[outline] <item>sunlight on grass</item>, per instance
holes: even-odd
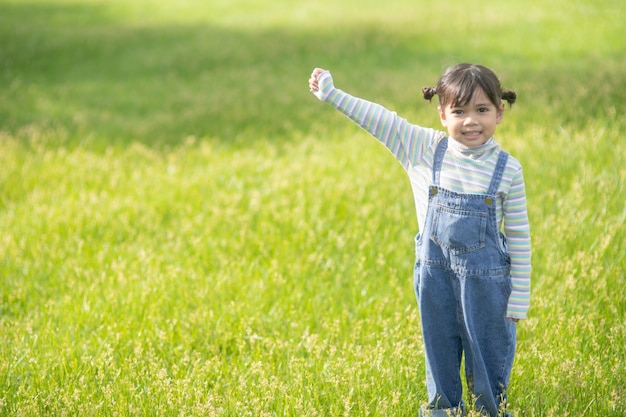
[[[413,237],[417,230],[410,187],[401,167],[379,144],[309,94],[306,83],[313,66],[330,67],[339,87],[389,106],[414,122],[438,127],[436,106],[419,98],[420,87],[433,84],[444,66],[464,59],[494,67],[505,85],[518,91],[519,99],[499,128],[498,141],[524,165],[533,238],[533,297],[529,319],[518,326],[519,347],[510,388],[511,411],[517,416],[626,415],[626,303],[622,294],[626,247],[624,104],[623,7],[617,1],[505,4],[396,2],[383,8],[375,1],[320,2],[198,1],[6,1],[0,3],[0,115],[0,404],[0,415],[414,416],[425,397],[423,351],[412,284]]]

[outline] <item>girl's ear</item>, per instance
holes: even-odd
[[[505,105],[504,103],[501,103],[498,109],[497,108],[497,113],[496,124],[500,124],[503,118]]]
[[[439,106],[437,107],[441,122],[444,127],[447,127],[447,123],[445,111],[443,110],[441,106]]]

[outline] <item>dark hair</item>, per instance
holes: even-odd
[[[499,80],[493,71],[483,66],[479,65],[463,63],[451,67],[446,70],[439,79],[436,87],[426,87],[422,89],[424,99],[431,100],[434,95],[438,95],[440,104],[443,108],[449,105],[453,107],[462,106],[468,104],[477,88],[482,89],[489,99],[498,108],[503,100],[507,101],[511,106],[516,100],[517,96],[515,92],[510,90],[503,90]]]

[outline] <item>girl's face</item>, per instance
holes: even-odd
[[[482,145],[494,135],[497,126],[502,120],[504,107],[503,103],[498,107],[493,104],[488,98],[482,89],[477,89],[474,93],[469,103],[463,106],[453,107],[449,104],[443,108],[439,107],[438,109],[442,125],[447,128],[449,136],[468,147],[474,147]]]

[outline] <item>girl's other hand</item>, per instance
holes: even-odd
[[[318,76],[326,70],[319,68],[315,68],[313,71],[309,80],[309,87],[311,92],[315,93],[319,91],[319,89]]]

